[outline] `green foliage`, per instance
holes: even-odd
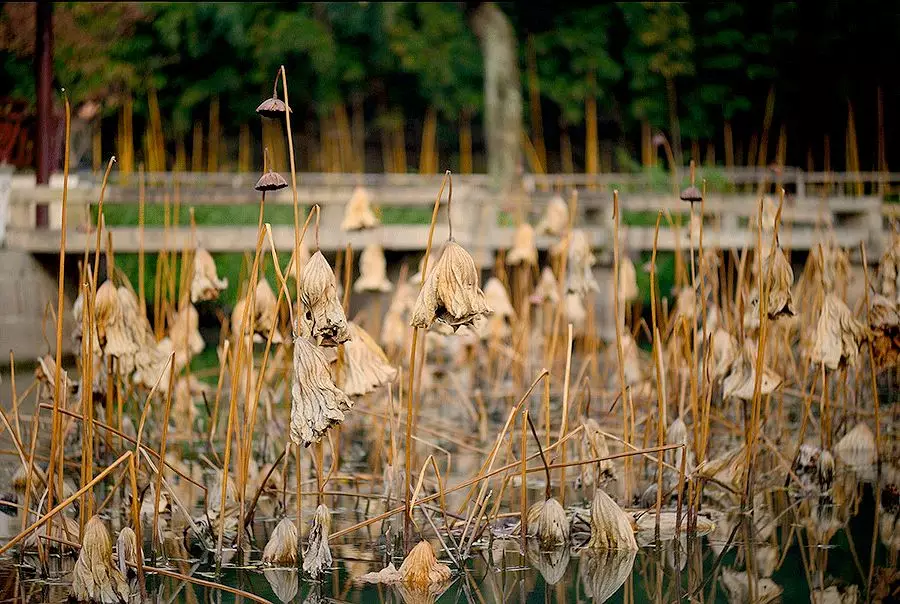
[[[609,106],[612,99],[610,88],[623,77],[623,68],[611,55],[609,42],[613,8],[609,5],[596,5],[558,13],[554,17],[554,27],[550,30],[534,36],[533,41],[542,92],[560,107],[564,121],[568,123],[580,123],[583,117],[586,98],[592,96]]]
[[[393,6],[391,17],[385,24],[390,50],[398,60],[400,68],[405,72],[415,76],[420,94],[444,116],[453,119],[463,110],[471,112],[481,107],[482,87],[482,59],[476,38],[467,25],[459,8],[451,3],[404,3]]]

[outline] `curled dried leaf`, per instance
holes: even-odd
[[[401,565],[399,571],[403,583],[412,586],[426,587],[435,584],[439,584],[450,579],[451,573],[449,567],[438,562],[433,548],[430,542],[422,540],[411,550]]]
[[[792,268],[783,250],[779,246],[771,255],[766,258],[763,275],[767,281],[766,288],[768,292],[767,307],[767,314],[770,319],[776,319],[782,316],[795,316],[793,305],[791,289],[794,277]]]
[[[567,292],[585,295],[592,291],[600,291],[599,285],[594,277],[592,268],[596,261],[587,235],[582,229],[574,229],[568,239],[568,253],[566,283]]]
[[[631,521],[622,509],[601,488],[596,488],[591,508],[590,524],[591,528],[591,537],[587,547],[595,549],[619,549],[631,551],[636,551],[638,548]]]
[[[304,552],[303,571],[313,577],[317,577],[325,569],[332,565],[332,555],[328,543],[328,538],[331,526],[331,515],[329,509],[324,505],[320,504],[317,508],[314,517],[312,527],[309,534],[307,548]]]
[[[739,353],[737,339],[724,329],[720,328],[712,334],[711,345],[712,377],[717,378],[722,378],[728,374],[732,365],[737,358]]]
[[[360,256],[359,264],[360,274],[353,286],[355,292],[371,291],[376,292],[388,292],[393,290],[393,285],[387,277],[387,267],[384,252],[381,246],[375,242],[366,246]]]
[[[279,566],[292,566],[296,564],[298,552],[298,536],[296,526],[291,520],[284,518],[275,527],[262,553],[262,561],[267,564]]]
[[[73,570],[73,579],[71,591],[73,597],[80,602],[93,602],[105,604],[115,604],[129,601],[130,589],[123,573],[113,565],[111,539],[103,521],[95,514],[85,526],[81,549]]]
[[[406,349],[410,335],[408,327],[411,313],[416,300],[416,293],[411,284],[404,282],[399,282],[396,290],[383,320],[380,336],[380,341],[384,346],[398,350]]]
[[[318,442],[330,427],[344,420],[344,412],[352,408],[352,402],[345,393],[335,386],[329,372],[327,360],[321,350],[304,337],[297,337],[294,342],[291,423],[291,438],[293,442],[307,446],[314,442]]]
[[[371,208],[371,194],[367,189],[361,186],[356,186],[348,203],[345,208],[344,216],[340,226],[342,231],[354,231],[372,228],[380,223]]]
[[[569,221],[569,210],[567,204],[560,195],[555,195],[550,200],[536,228],[538,234],[553,235],[557,236],[561,235],[566,231]]]
[[[639,292],[635,266],[631,259],[626,256],[621,258],[619,269],[618,292],[620,301],[629,302],[637,299]]]
[[[342,305],[338,297],[334,273],[323,255],[318,250],[302,269],[299,285],[301,301],[305,308],[303,333],[307,333],[316,340],[320,346],[336,346],[347,341],[350,335]]]
[[[488,315],[491,311],[479,286],[479,275],[473,259],[461,246],[452,240],[447,242],[441,257],[427,276],[413,308],[410,323],[413,327],[428,328],[438,319],[455,329],[464,325],[471,325],[477,317]]]
[[[570,526],[564,509],[557,499],[551,497],[542,502],[537,502],[529,508],[527,520],[527,533],[529,537],[537,539],[543,549],[553,549],[564,545],[568,545],[570,533]]]
[[[538,252],[535,241],[535,232],[529,223],[523,222],[517,227],[513,237],[513,244],[506,257],[506,263],[511,266],[525,266],[536,267],[538,264]]]
[[[895,304],[900,304],[900,233],[892,233],[891,244],[883,255],[879,264],[878,278],[877,282],[881,295],[895,302]]]
[[[817,364],[823,364],[829,369],[834,370],[847,365],[854,365],[861,346],[867,336],[868,331],[865,325],[856,319],[845,303],[833,293],[826,295],[816,329],[814,345],[810,355],[811,360]]]
[[[194,253],[193,264],[193,272],[191,284],[191,302],[195,303],[217,299],[220,293],[228,288],[228,278],[218,278],[215,262],[210,253],[205,248],[197,248]]]
[[[367,394],[379,387],[393,381],[397,374],[397,369],[390,364],[384,352],[370,335],[360,326],[350,320],[348,324],[351,337],[349,341],[344,344],[344,355],[342,371],[335,381],[341,384],[345,394],[349,396],[359,396]],[[335,362],[338,357],[335,353]]]
[[[119,572],[124,576],[128,576],[130,571],[130,567],[134,567],[137,563],[139,552],[136,535],[134,531],[131,527],[126,526],[121,529],[118,536],[116,546],[116,554]]]
[[[559,285],[553,272],[550,267],[545,266],[542,270],[538,283],[529,300],[534,304],[541,304],[548,302],[555,304],[559,303]]]
[[[180,311],[175,313],[169,325],[169,339],[175,352],[174,362],[176,372],[184,367],[193,356],[202,352],[205,347],[205,343],[199,331],[199,315],[193,304],[188,304]]]

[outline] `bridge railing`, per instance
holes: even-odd
[[[689,205],[679,200],[676,193],[686,182],[686,173],[673,178],[660,172],[643,173],[523,175],[507,193],[497,193],[487,175],[453,175],[453,211],[454,235],[469,245],[490,252],[510,246],[515,225],[521,215],[535,224],[552,196],[578,190],[578,226],[588,231],[595,246],[607,246],[611,241],[612,190],[619,189],[623,221],[622,237],[632,249],[651,249],[657,212],[665,213],[658,243],[663,250],[690,245]],[[784,213],[785,235],[795,248],[808,249],[827,232],[849,248],[864,242],[874,253],[883,243],[884,194],[900,188],[900,173],[808,173],[795,168],[773,169],[698,169],[698,181],[705,181],[707,196],[704,205],[704,244],[710,247],[741,247],[755,244],[754,222],[760,194],[774,195],[781,186],[787,191]],[[305,208],[317,202],[322,208],[321,245],[329,249],[377,241],[389,249],[415,250],[424,248],[428,217],[444,175],[392,174],[298,173],[298,201]],[[212,250],[235,251],[254,247],[256,222],[251,207],[259,204],[260,194],[252,189],[259,174],[169,172],[144,174],[144,198],[149,207],[155,205],[206,208],[213,219],[192,232],[184,225],[164,232],[159,224],[148,224],[145,229],[145,248],[179,247],[196,242]],[[8,245],[37,252],[58,250],[60,188],[26,186],[19,180],[10,194]],[[369,189],[373,205],[386,213],[390,208],[416,209],[417,224],[387,223],[374,232],[342,233],[338,227],[345,206],[357,185]],[[75,174],[70,181],[69,202],[70,248],[82,250],[94,225],[101,174]],[[138,176],[112,173],[104,202],[112,213],[112,206],[136,206],[142,188]],[[118,249],[131,250],[137,243],[137,224],[109,224]],[[214,220],[217,209],[226,206],[246,206],[254,220],[239,224]],[[277,245],[289,248],[293,239],[289,219],[279,224],[272,220]],[[36,204],[50,205],[50,229],[37,230],[34,219]],[[284,206],[292,204],[292,192],[287,189],[266,196],[266,205]],[[538,237],[539,248],[553,244],[553,238]],[[439,229],[444,229],[446,205],[442,205]]]

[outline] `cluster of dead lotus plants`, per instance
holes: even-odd
[[[879,384],[895,373],[900,349],[900,238],[894,235],[874,277],[864,272],[863,297],[849,300],[850,256],[827,240],[813,250],[797,282],[780,234],[782,203],[760,205],[756,254],[703,250],[704,194],[693,183],[680,196],[691,204],[690,278],[680,277],[670,313],[656,282],[656,245],[650,263],[651,321],[633,312],[638,295],[636,268],[621,244],[618,194],[613,195],[613,283],[598,283],[594,245],[587,230],[576,227],[577,197],[553,196],[535,228],[521,212],[510,251],[500,256],[482,291],[481,268],[453,233],[433,250],[433,235],[445,185],[453,183],[447,172],[434,206],[427,244],[417,275],[391,283],[382,246],[372,243],[363,250],[354,283],[351,248],[339,255],[341,281],[319,247],[318,207],[311,208],[301,229],[286,78],[282,67],[272,96],[256,109],[263,119],[284,122],[291,158],[291,184],[267,163],[255,187],[260,193],[258,242],[230,319],[224,320],[216,374],[206,384],[190,363],[204,348],[198,308],[228,289],[209,253],[201,248],[184,250],[178,294],[155,330],[147,317],[142,284],[136,294],[107,249],[107,278],[98,285],[100,232],[93,259],[86,252],[73,314],[79,376],[71,379],[58,356],[41,358],[34,385],[38,406],[27,440],[14,391],[12,420],[0,413],[22,466],[12,485],[23,529],[0,552],[19,544],[47,569],[47,551],[79,551],[72,572],[72,596],[81,601],[119,602],[143,587],[144,571],[186,575],[147,566],[144,552],[178,566],[196,548],[213,553],[217,565],[250,552],[255,518],[277,521],[260,555],[267,579],[285,602],[297,595],[297,567],[313,579],[328,571],[341,536],[378,524],[389,556],[401,535],[405,561],[354,578],[393,585],[407,601],[432,601],[482,544],[496,557],[513,548],[526,556],[550,584],[560,581],[573,551],[578,552],[585,593],[601,602],[626,582],[639,546],[663,540],[671,566],[681,568],[689,556],[688,535],[710,534],[719,555],[739,537],[746,545],[746,573],[723,568],[719,582],[736,601],[760,601],[781,591],[771,576],[792,540],[826,546],[846,524],[865,483],[879,488],[877,533],[894,563],[899,550],[897,440],[878,404]],[[267,193],[292,188],[295,232],[286,269],[282,272],[271,227],[263,221]],[[353,191],[340,229],[351,232],[378,226],[369,191],[360,186]],[[373,501],[382,508],[353,524],[340,526],[325,502]],[[35,463],[41,409],[53,412],[48,468]],[[604,347],[598,334],[597,301],[608,295],[616,337]],[[350,294],[372,292],[379,305],[348,320]],[[824,576],[828,559],[822,547],[803,560],[807,572]],[[203,465],[185,458],[170,441],[198,445]],[[317,504],[309,526],[303,523],[304,487]],[[542,476],[543,493],[529,505],[531,474]],[[265,242],[277,277],[274,289],[265,276]],[[311,255],[303,239],[314,216],[315,250]],[[107,525],[119,526],[116,564]],[[548,264],[541,267],[538,238],[549,244]],[[367,492],[345,485],[384,478]],[[63,301],[61,288],[56,341],[61,343]],[[504,419],[491,443],[490,418]],[[435,544],[450,558],[450,566],[437,561]],[[726,279],[725,265],[737,266],[737,279]],[[392,292],[383,320],[379,302]],[[111,474],[119,478],[110,489],[102,482]],[[69,459],[80,459],[77,478]],[[831,587],[817,582],[824,599]]]

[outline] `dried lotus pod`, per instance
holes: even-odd
[[[570,526],[564,508],[555,498],[551,497],[542,502],[537,502],[529,508],[527,518],[527,533],[529,537],[537,539],[543,549],[551,549],[568,545],[570,533]]]
[[[128,583],[124,575],[114,566],[112,556],[112,543],[106,527],[98,515],[94,515],[85,526],[81,549],[73,570],[71,593],[73,598],[80,602],[93,602],[105,604],[115,604],[128,601],[131,595]]]
[[[547,207],[536,228],[537,234],[559,236],[565,233],[569,223],[569,207],[560,195],[554,195],[548,203]]]
[[[545,266],[542,270],[538,283],[529,300],[534,304],[541,304],[545,302],[549,302],[553,304],[559,304],[559,287],[555,275],[550,267]]]
[[[506,263],[511,266],[518,266],[522,265],[526,266],[535,267],[538,265],[538,252],[535,241],[535,232],[532,226],[525,221],[517,227],[513,237],[513,244],[506,256]]]
[[[344,421],[344,413],[352,407],[352,402],[345,393],[336,387],[332,381],[327,361],[321,350],[306,338],[299,337],[294,342],[291,423],[291,438],[294,443],[306,446],[320,440],[331,426]]]
[[[389,292],[393,290],[393,285],[387,277],[387,267],[384,252],[381,246],[375,242],[366,246],[360,256],[359,264],[360,274],[353,286],[354,292],[370,291],[375,292]]]
[[[601,488],[595,488],[594,498],[592,502],[590,519],[591,537],[587,547],[594,549],[618,549],[632,551],[636,551],[638,548],[631,521],[622,509]]]
[[[411,550],[399,568],[402,583],[416,587],[426,587],[449,580],[451,576],[451,571],[447,566],[438,562],[432,546],[428,541],[422,540]]]
[[[692,185],[682,190],[679,197],[682,201],[686,201],[692,203],[702,202],[702,193],[697,187]]]
[[[816,329],[814,344],[809,358],[816,364],[823,364],[826,368],[834,370],[847,365],[854,365],[861,346],[868,334],[866,326],[855,318],[844,302],[832,292],[825,297],[822,309]]]
[[[315,578],[325,569],[330,567],[332,563],[332,555],[328,543],[328,539],[331,526],[331,515],[329,509],[324,505],[320,504],[315,511],[312,527],[309,532],[307,548],[304,552],[303,561],[303,571]]]
[[[367,189],[361,186],[356,186],[346,207],[340,228],[343,232],[362,230],[372,228],[380,223],[371,208],[371,195]]]
[[[776,319],[783,316],[795,316],[793,305],[791,289],[794,277],[792,268],[783,250],[778,246],[765,260],[763,271],[764,278],[768,281],[766,288],[768,292],[767,307],[767,314],[770,319]]]
[[[370,335],[360,326],[350,320],[348,325],[351,337],[349,341],[344,344],[344,355],[342,371],[336,382],[341,384],[342,389],[347,396],[359,396],[367,394],[373,391],[377,388],[394,380],[397,374],[397,369],[390,364],[386,355]]]
[[[264,192],[277,191],[286,188],[288,184],[285,178],[278,173],[270,169],[261,175],[254,187],[258,191]]]
[[[261,116],[268,119],[279,119],[283,117],[289,109],[285,105],[284,101],[278,99],[276,94],[273,94],[273,97],[266,99],[256,107],[256,112]]]
[[[348,340],[350,335],[342,305],[338,297],[334,273],[323,255],[318,250],[302,269],[298,286],[300,290],[300,298],[305,310],[303,318],[304,332],[315,338],[319,346],[336,346]]]
[[[126,577],[132,572],[131,567],[136,566],[138,557],[143,555],[138,548],[136,534],[131,527],[125,526],[120,530],[116,544],[116,558],[119,571]]]
[[[214,259],[208,251],[202,248],[197,248],[194,253],[193,262],[193,273],[191,285],[191,303],[217,299],[220,293],[228,288],[228,279],[218,277]]]
[[[437,319],[456,329],[464,325],[471,325],[477,317],[488,315],[491,311],[479,286],[479,275],[473,259],[463,248],[451,239],[445,246],[441,257],[426,277],[413,309],[410,324],[415,327],[429,328]]]
[[[682,201],[686,201],[692,203],[701,202],[703,198],[700,190],[695,185],[695,162],[692,158],[690,162],[690,186],[682,190],[679,197]]]
[[[298,533],[295,525],[289,518],[284,518],[275,527],[262,553],[262,559],[263,563],[277,566],[293,566],[296,564],[298,552]]]

